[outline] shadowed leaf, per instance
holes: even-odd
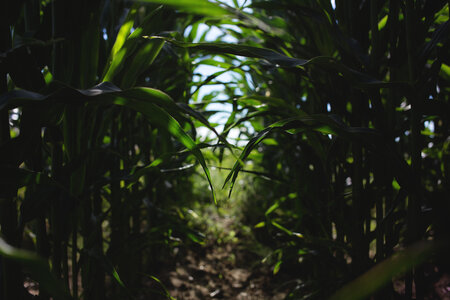
[[[218,17],[223,16],[229,14],[227,10],[220,6],[216,4],[210,2],[206,0],[141,0],[141,2],[153,3],[157,3],[166,5],[171,6],[184,11],[196,14],[207,16]]]
[[[166,94],[159,90],[148,88],[135,88],[122,91],[112,84],[107,82],[104,82],[90,89],[84,90],[79,90],[68,87],[66,87],[50,95],[45,96],[40,94],[27,91],[14,91],[4,94],[0,99],[0,109],[6,107],[13,108],[36,102],[63,103],[67,104],[74,103],[82,104],[83,102],[101,105],[107,105],[114,104],[128,107],[143,114],[147,118],[149,122],[169,132],[188,149],[191,151],[198,160],[205,172],[211,189],[214,200],[216,202],[214,190],[211,180],[210,173],[203,156],[196,144],[190,136],[184,132],[176,118],[180,114],[186,110],[177,106],[175,102]]]
[[[41,287],[50,294],[54,296],[58,299],[64,299],[68,300],[72,298],[67,290],[63,286],[61,282],[59,282],[50,270],[48,264],[45,260],[34,253],[24,250],[13,247],[0,238],[0,254],[5,257],[18,262],[30,270],[34,279],[38,281]]]

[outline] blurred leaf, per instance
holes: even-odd
[[[275,203],[270,207],[266,210],[265,215],[267,216],[274,211],[279,207],[279,203],[277,202]]]
[[[402,251],[393,255],[389,258],[378,264],[364,274],[345,286],[334,294],[329,300],[353,300],[366,299],[388,283],[396,276],[400,275],[425,261],[433,252],[436,248],[435,244],[431,242],[421,242],[409,247]]]
[[[440,75],[446,79],[446,80],[450,80],[450,66],[446,65],[447,64],[442,64],[441,66]]]
[[[293,232],[283,226],[277,222],[273,220],[271,220],[271,224],[275,227],[279,229],[289,235],[293,235]]]
[[[201,245],[204,245],[205,243],[204,237],[201,236],[197,234],[191,233],[187,233],[188,238],[189,238],[194,242]]]
[[[265,226],[265,222],[263,221],[260,222],[255,225],[254,224],[254,228],[261,228]]]
[[[381,31],[386,25],[388,19],[388,15],[385,15],[378,23],[378,30]]]
[[[0,254],[5,257],[21,264],[30,270],[33,278],[38,282],[40,287],[51,295],[59,299],[72,299],[67,289],[63,285],[53,274],[50,270],[48,264],[45,260],[34,253],[13,247],[7,243],[0,237]]]
[[[276,275],[279,271],[281,267],[282,261],[278,261],[275,265],[273,269],[273,274]]]

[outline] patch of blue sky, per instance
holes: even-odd
[[[204,35],[204,42],[209,42],[238,43],[237,39],[228,33],[230,31],[241,33],[241,29],[237,26],[229,24],[224,24],[219,26],[209,26],[205,24],[199,24],[194,40],[195,43],[200,42],[200,38]],[[222,83],[232,84],[238,80],[234,79],[243,76],[230,70],[221,74],[213,80],[219,84],[210,84],[202,86],[198,89],[196,98],[200,101],[207,95],[214,93],[218,94],[214,98],[215,101],[228,100],[228,96],[224,92],[225,88]],[[224,125],[227,121],[232,111],[232,105],[228,103],[213,103],[206,106],[209,111],[218,111],[208,119],[213,124],[217,124],[216,130],[220,132],[224,129]],[[195,61],[198,65],[193,72],[196,74],[193,78],[194,82],[199,82],[216,73],[225,70],[222,68],[205,64],[201,64],[201,59]],[[213,138],[212,132],[205,127],[200,127],[197,132],[201,138]],[[232,139],[237,139],[239,135],[239,130],[234,129],[230,131],[228,138]],[[242,6],[250,4],[250,0],[237,0],[238,7],[242,8]],[[233,7],[236,7],[233,0],[217,1]],[[250,75],[245,74],[245,77],[251,87],[254,87]],[[238,57],[232,64],[238,65],[243,57]],[[187,36],[191,33],[192,27],[190,26],[183,35]],[[242,91],[237,87],[235,91],[237,96],[242,95]],[[212,56],[215,60],[224,62],[222,58]],[[253,132],[253,128],[248,128],[249,132]],[[238,145],[242,146],[244,145],[241,141]],[[250,123],[247,122],[246,125],[251,127]],[[194,86],[192,92],[197,88]],[[247,72],[250,69],[246,68]]]
[[[105,41],[108,40],[108,36],[107,33],[106,28],[103,28],[102,30],[103,34],[103,38]]]
[[[200,24],[194,42],[199,42],[201,37],[205,34],[204,38],[205,42],[214,42],[237,43],[238,40],[226,31],[234,31],[240,33],[242,32],[238,26],[230,24],[224,24],[219,27],[215,26],[209,26],[205,24]],[[219,132],[222,131],[227,120],[232,111],[232,105],[227,103],[212,103],[208,105],[207,109],[219,112],[210,117],[209,121],[214,124],[219,124],[216,128]],[[214,100],[227,100],[227,96],[223,92],[225,87],[221,84],[213,84],[203,86],[199,89],[197,97],[198,101],[202,101],[203,97],[214,92],[218,93]],[[209,76],[224,69],[208,65],[199,64],[195,71],[199,75],[194,77],[194,81],[198,81],[203,80]],[[253,10],[247,6],[251,4],[251,0],[217,0],[216,2],[239,8],[244,12],[251,14]],[[222,74],[215,79],[216,82],[231,82],[234,76],[242,76],[232,71],[229,71]],[[212,133],[205,127],[201,127],[198,131],[201,137],[213,137]],[[250,75],[245,73],[245,78],[248,84],[252,88],[256,88]],[[229,138],[234,139],[238,138],[239,134],[239,130],[235,129],[230,131]],[[255,132],[249,121],[244,123],[249,133]],[[245,59],[244,57],[236,56],[235,65],[239,64],[241,60]],[[189,27],[185,33],[185,37],[189,34],[193,27]],[[335,0],[330,0],[333,9],[336,8]],[[250,71],[249,66],[245,66],[241,69],[245,71]],[[242,146],[246,143],[238,142],[238,146]],[[327,111],[331,112],[331,108],[328,104]],[[219,57],[214,57],[215,60],[222,61]],[[241,92],[237,88],[236,93]],[[240,96],[238,94],[234,96]]]
[[[425,128],[426,128],[431,132],[435,132],[435,126],[434,121],[425,121],[424,124]]]

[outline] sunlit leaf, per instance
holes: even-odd
[[[278,261],[275,265],[273,269],[273,274],[276,275],[279,271],[281,267],[282,263],[282,261]]]
[[[387,284],[389,282],[396,276],[400,275],[421,263],[430,256],[435,248],[434,243],[422,242],[408,248],[400,252],[393,255],[389,258],[380,263],[335,293],[329,300],[336,300],[345,299],[352,300],[365,299]]]
[[[13,91],[3,95],[0,99],[0,109],[5,106],[16,107],[37,101],[44,101],[52,103],[80,103],[87,102],[100,105],[114,104],[131,108],[136,111],[141,113],[153,124],[169,132],[187,148],[191,151],[198,160],[205,172],[207,178],[209,182],[214,201],[216,201],[214,190],[211,180],[210,173],[203,156],[197,145],[189,135],[185,133],[178,121],[171,115],[176,115],[183,112],[168,95],[159,90],[148,88],[135,88],[122,91],[112,84],[105,82],[90,89],[84,90],[78,90],[67,87],[58,91],[53,94],[45,96],[40,94],[26,91]]]
[[[265,222],[263,221],[260,222],[255,225],[254,224],[254,228],[261,228],[265,226]]]

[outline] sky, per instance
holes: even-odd
[[[210,104],[208,107],[209,110],[214,110],[223,111],[210,117],[209,121],[212,123],[218,123],[219,125],[216,129],[220,134],[232,110],[231,104]],[[215,26],[208,26],[202,23],[198,28],[199,32],[196,37],[200,37],[206,31],[205,41],[215,41],[223,32]],[[210,75],[222,70],[221,68],[204,65],[201,65],[195,69],[195,73],[201,74],[201,78],[204,79]],[[214,91],[223,91],[224,87],[221,85],[208,85],[200,88],[198,96],[199,102],[206,95]],[[213,136],[212,132],[205,127],[201,127],[197,130],[200,137]],[[217,81],[228,82],[232,80],[231,71],[223,74],[217,77]],[[225,35],[221,40],[227,43],[237,43],[237,40],[233,36]],[[239,7],[250,4],[252,0],[237,0]],[[230,131],[229,138],[237,138],[239,131],[237,129]],[[219,1],[233,7],[235,6],[232,0],[221,0]],[[214,100],[226,100],[226,96],[220,93]],[[239,27],[231,25],[226,25],[239,32]],[[247,123],[250,133],[254,130],[248,122]],[[331,4],[335,9],[335,0],[331,0]],[[238,143],[239,147],[245,145],[244,141]],[[198,43],[198,39],[193,41]],[[190,32],[186,31],[186,35]]]
[[[222,111],[221,113],[217,113],[209,118],[209,122],[219,124],[215,129],[220,133],[223,129],[225,124],[232,110],[231,104],[219,104],[215,103],[208,106],[208,110],[213,110]],[[199,37],[206,31],[205,41],[215,41],[223,32],[215,26],[210,27],[202,23],[198,28],[199,32],[197,35]],[[201,65],[194,70],[194,73],[201,74],[201,78],[203,79],[223,69],[206,65]],[[224,87],[221,85],[208,85],[200,88],[198,92],[198,100],[200,101],[206,95],[214,91],[223,91]],[[205,127],[200,127],[197,131],[200,137],[214,136],[210,130]],[[232,81],[231,71],[223,74],[216,78],[217,81],[226,82]],[[237,43],[237,39],[226,34],[221,40],[227,43]],[[233,139],[237,138],[239,131],[235,129],[230,131],[228,138]],[[219,94],[214,100],[225,100],[228,98],[223,94]],[[234,4],[232,0],[222,0],[221,2],[234,7]],[[252,1],[238,0],[239,7],[245,3],[248,4]],[[237,26],[227,25],[229,29],[230,27],[237,31],[241,30]],[[239,142],[239,146],[245,145],[245,142]],[[186,30],[186,34],[190,33]],[[198,42],[198,40],[194,40],[194,42]]]
[[[209,110],[223,111],[210,117],[209,122],[220,124],[215,128],[220,134],[232,110],[231,104],[212,104],[208,106]],[[198,28],[199,32],[198,37],[202,35],[203,32],[207,32],[205,39],[208,41],[215,41],[218,37],[224,33],[218,28],[214,26],[210,27],[202,23]],[[208,76],[223,69],[204,65],[200,65],[195,71],[195,73],[201,74],[201,78],[205,79]],[[214,91],[221,91],[225,88],[221,85],[207,85],[209,86],[204,86],[199,89],[198,99],[201,101],[202,97]],[[205,127],[200,127],[198,130],[198,134],[203,138],[207,136],[214,136],[212,132]],[[217,77],[217,81],[228,82],[232,80],[231,71],[223,74]],[[221,40],[227,43],[237,43],[237,40],[233,36],[225,35]],[[423,125],[432,132],[434,132],[434,123],[431,121],[426,121]],[[235,129],[230,132],[229,137],[230,139],[237,138],[239,131]],[[247,5],[251,3],[251,0],[236,0],[241,8],[243,4]],[[234,7],[233,0],[218,0],[224,3]],[[215,100],[226,100],[226,96],[219,94]],[[252,133],[253,129],[248,121],[244,124],[248,127],[250,133]],[[239,27],[231,25],[226,25],[232,28],[236,31],[240,31]],[[238,146],[244,146],[246,142],[243,141],[238,142]],[[330,0],[334,10],[335,8],[335,0]],[[330,111],[331,107],[328,105],[326,110]],[[251,79],[249,75],[248,80],[251,85]]]

